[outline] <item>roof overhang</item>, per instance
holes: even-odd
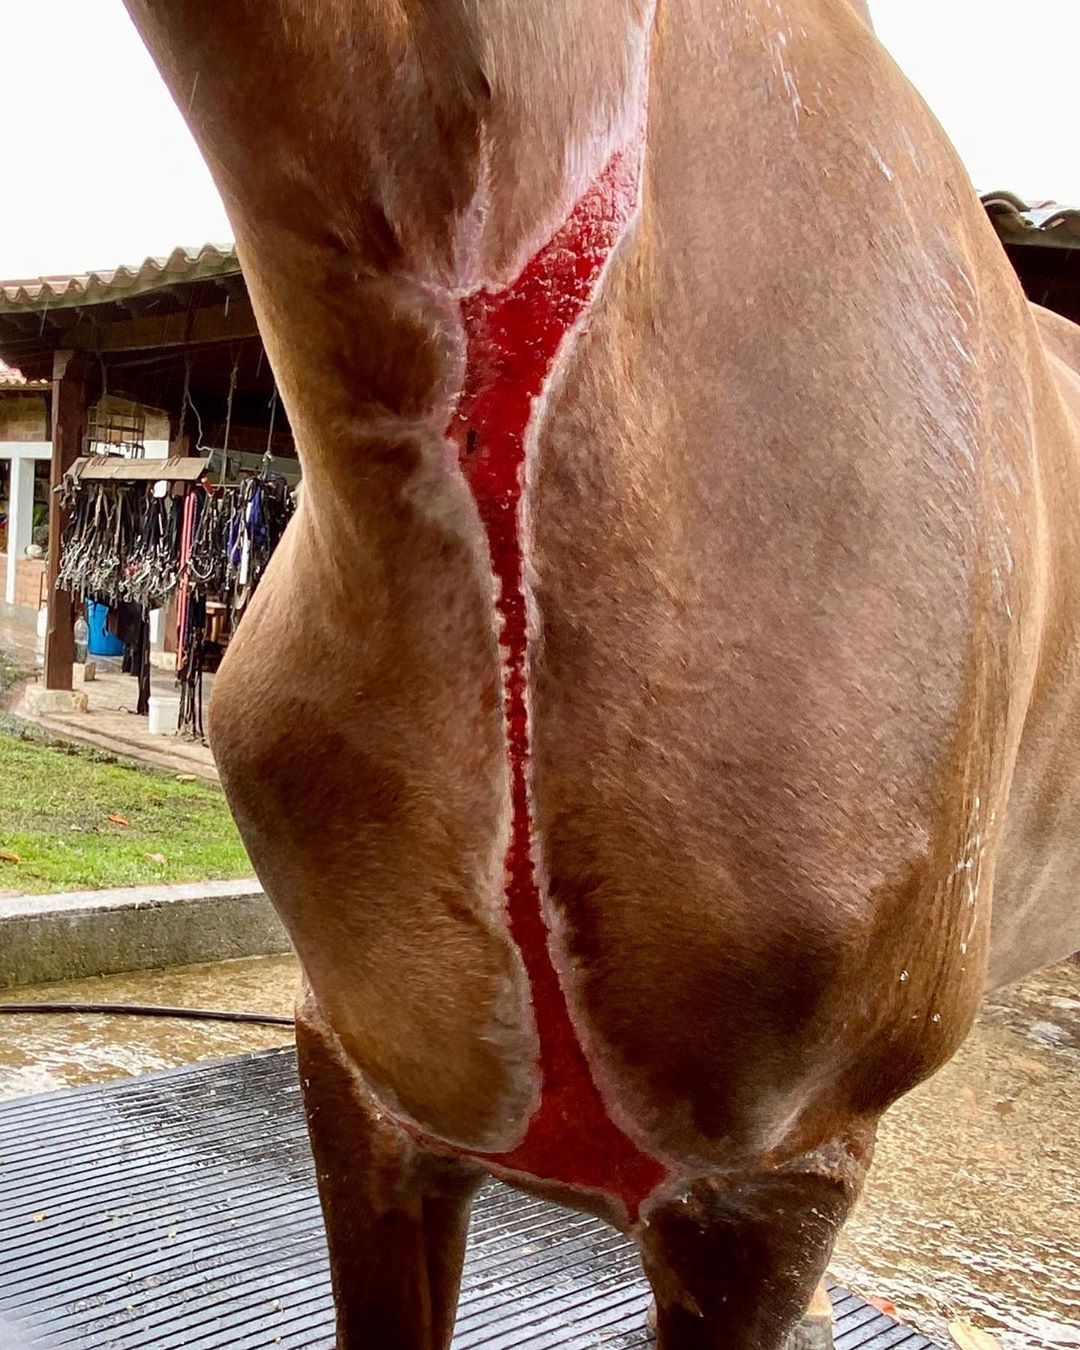
[[[215,279],[240,274],[241,270],[235,247],[227,244],[206,244],[196,249],[176,248],[168,257],[148,257],[140,265],[82,274],[0,282],[0,314],[35,313],[44,310],[122,301],[179,283]]]

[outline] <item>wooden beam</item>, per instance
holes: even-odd
[[[171,456],[164,459],[133,459],[111,455],[78,457],[69,472],[72,479],[80,481],[131,482],[155,482],[160,481],[190,483],[198,481],[206,471],[209,463],[207,458]]]
[[[244,297],[222,305],[161,315],[102,322],[78,318],[57,335],[65,347],[96,352],[165,348],[245,339],[259,336],[251,303]],[[59,322],[59,310],[52,314],[53,322]]]
[[[13,329],[19,334],[37,335],[41,333],[44,325],[42,320],[48,317],[40,314],[27,314],[12,313],[4,315],[4,321],[7,326]]]
[[[1008,247],[1016,247],[1026,251],[1038,249],[1075,251],[1080,257],[1080,237],[1066,228],[1046,230],[1013,225],[1007,217],[990,215],[991,219],[1002,243]]]
[[[88,375],[90,362],[86,353],[64,350],[54,354],[52,409],[52,445],[48,537],[48,621],[45,652],[45,689],[71,691],[73,684],[74,645],[72,596],[57,588],[62,536],[68,513],[63,510],[55,490],[62,482],[64,475],[82,452],[89,404]]]

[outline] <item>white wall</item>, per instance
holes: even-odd
[[[32,540],[32,525],[34,501],[34,462],[51,459],[51,443],[47,441],[0,441],[0,458],[10,459],[11,477],[8,510],[8,542],[4,583],[4,596],[6,603],[14,605],[16,594],[16,568],[18,560],[25,556],[25,550]]]
[[[0,441],[0,459],[7,458],[12,462],[9,499],[8,540],[4,581],[4,598],[7,604],[14,605],[16,596],[16,567],[18,560],[24,557],[27,546],[31,543],[34,500],[34,461],[51,459],[51,443],[47,441]],[[165,459],[169,453],[169,441],[158,439],[145,442],[145,458],[150,459]],[[160,610],[151,614],[151,645],[160,646],[164,639],[164,627]]]

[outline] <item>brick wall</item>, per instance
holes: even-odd
[[[15,605],[37,609],[45,603],[45,564],[43,559],[26,558],[18,560],[16,567]]]
[[[0,440],[15,441],[42,441],[48,439],[47,408],[44,395],[4,392],[0,397]]]

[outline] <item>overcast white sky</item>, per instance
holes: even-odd
[[[226,216],[193,143],[118,0],[0,0],[0,136],[4,145],[4,189],[0,197],[0,277],[12,278],[104,268],[167,252],[176,244],[193,245],[232,238]],[[1080,45],[1080,4],[1075,0],[1027,0],[1021,5],[984,0],[870,0],[880,35],[930,103],[960,150],[978,187],[1008,188],[1022,195],[1080,205],[1080,152],[1077,148],[1076,60]]]

